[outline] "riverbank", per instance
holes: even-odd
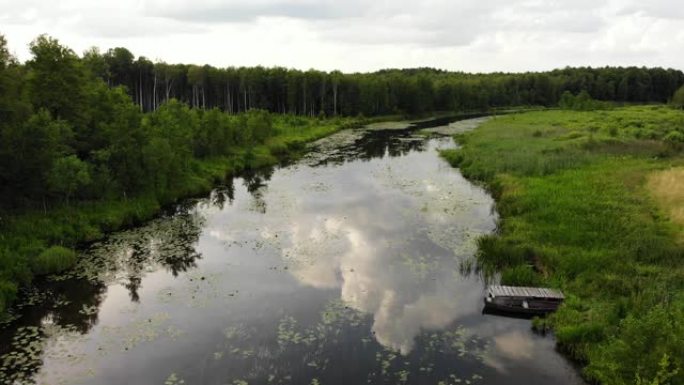
[[[467,177],[484,183],[494,195],[501,218],[497,234],[480,239],[479,262],[488,273],[500,271],[502,283],[516,285],[546,285],[563,289],[569,297],[563,307],[545,322],[536,322],[537,327],[549,325],[554,329],[560,349],[584,366],[583,374],[589,381],[611,384],[652,383],[684,383],[684,348],[681,343],[684,338],[684,249],[680,241],[683,228],[676,203],[681,201],[682,181],[672,178],[684,165],[679,138],[684,128],[684,112],[657,106],[648,106],[589,112],[565,111],[532,112],[498,117],[483,123],[477,130],[456,136],[463,148],[443,152],[444,157]]]
[[[159,215],[164,208],[186,198],[205,194],[231,176],[246,170],[267,167],[302,155],[306,149],[306,144],[343,129],[360,126],[372,121],[387,119],[391,116],[371,119],[355,118],[316,119],[300,118],[298,124],[291,124],[285,119],[275,120],[277,135],[267,139],[265,143],[249,148],[233,148],[231,155],[204,159],[193,159],[192,173],[179,188],[159,194],[148,194],[122,199],[109,199],[73,203],[42,210],[37,209],[5,216],[0,224],[2,231],[0,235],[0,320],[9,316],[6,312],[16,297],[19,287],[29,285],[36,276],[56,273],[70,268],[77,260],[77,248],[102,238],[108,233],[138,225]]]

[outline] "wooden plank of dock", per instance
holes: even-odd
[[[564,299],[563,293],[557,290],[546,288],[514,286],[495,285],[490,285],[488,291],[494,296],[522,297],[531,298]]]

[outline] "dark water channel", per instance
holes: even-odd
[[[24,294],[15,321],[0,329],[0,383],[79,384],[390,384],[577,384],[581,381],[572,366],[554,350],[554,340],[531,333],[529,321],[482,314],[483,281],[474,270],[475,239],[496,227],[492,199],[480,188],[473,185],[438,157],[437,149],[455,146],[451,138],[421,136],[413,129],[344,131],[318,143],[314,151],[298,163],[234,179],[205,198],[187,202],[174,212],[137,229],[117,233],[88,249],[76,270],[49,279]]]

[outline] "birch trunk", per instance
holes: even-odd
[[[152,109],[154,112],[157,108],[157,75],[155,71],[154,77],[153,88],[153,92]]]
[[[139,82],[138,86],[139,90],[139,100],[140,110],[143,111],[144,111],[143,104],[143,99],[142,80],[142,73],[143,72],[139,71]]]

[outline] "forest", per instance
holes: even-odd
[[[371,73],[344,74],[338,71],[328,72],[313,70],[303,71],[284,68],[244,67],[217,68],[207,65],[202,66],[153,62],[143,57],[135,58],[134,54],[124,48],[114,48],[102,53],[94,48],[84,53],[82,60],[90,73],[112,86],[125,86],[134,103],[143,111],[153,111],[169,99],[176,99],[196,108],[218,108],[226,112],[235,113],[253,109],[262,109],[272,112],[314,116],[321,115],[359,115],[416,114],[432,111],[484,110],[499,107],[528,105],[555,106],[563,92],[568,91],[575,94],[586,90],[593,99],[628,103],[667,102],[684,80],[684,74],[679,70],[656,68],[566,68],[543,73],[507,73],[473,74],[446,71],[429,68],[405,69],[389,69]]]
[[[68,252],[51,246],[69,248],[131,221],[117,216],[79,229],[62,215],[59,225],[68,228],[33,239],[30,226],[18,219],[39,213],[52,218],[66,208],[68,213],[83,212],[74,208],[98,203],[110,207],[137,199],[149,199],[154,207],[198,190],[193,187],[219,177],[218,169],[233,170],[267,161],[301,148],[304,142],[372,116],[395,115],[409,116],[437,111],[485,111],[495,108],[519,106],[556,106],[564,96],[586,93],[591,100],[625,103],[665,103],[684,82],[684,72],[659,68],[567,68],[541,73],[516,73],[469,74],[425,68],[346,74],[339,72],[304,71],[281,68],[224,68],[155,62],[134,55],[125,48],[113,48],[103,53],[93,47],[80,56],[51,36],[41,35],[30,44],[31,59],[22,64],[10,54],[5,38],[0,35],[0,228],[0,310],[14,298],[19,282],[29,282],[34,273],[64,268],[71,259]],[[56,264],[48,251],[67,262]],[[54,220],[43,227],[56,227]]]

